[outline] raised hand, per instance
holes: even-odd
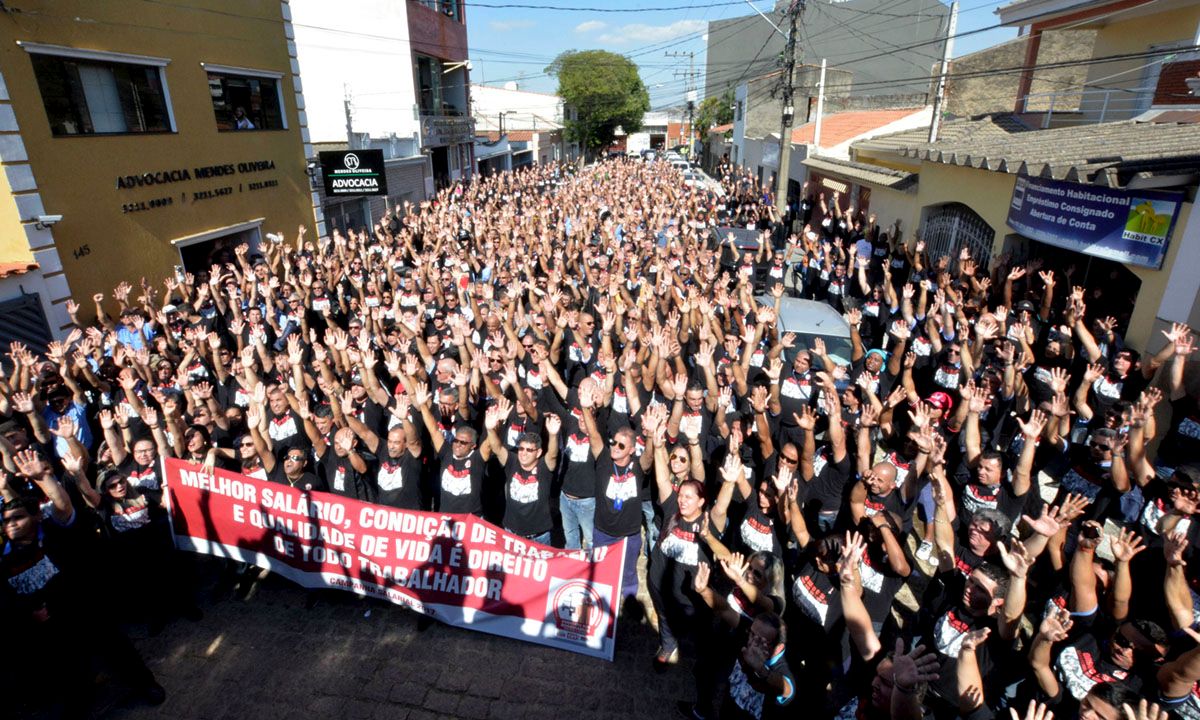
[[[1181,532],[1170,532],[1163,537],[1164,541],[1163,552],[1168,566],[1177,567],[1183,567],[1187,564],[1184,558],[1184,554],[1189,546],[1189,541],[1187,535]]]
[[[1052,642],[1056,643],[1067,639],[1073,623],[1070,612],[1063,608],[1059,608],[1055,606],[1044,617],[1039,628],[1039,633]]]
[[[744,578],[750,562],[740,553],[732,553],[726,558],[719,561],[724,572],[728,578],[736,583]]]
[[[1017,578],[1025,578],[1032,562],[1023,543],[1016,539],[1012,539],[1009,543],[1010,547],[1006,548],[1003,543],[998,544],[1002,562],[1012,577]]]
[[[1118,563],[1129,563],[1132,558],[1145,549],[1144,541],[1142,537],[1122,527],[1117,536],[1111,539],[1111,549],[1114,560]]]
[[[894,682],[897,687],[913,689],[918,683],[927,683],[936,680],[939,676],[937,671],[940,663],[936,654],[925,650],[924,645],[917,645],[908,654],[904,653],[904,642],[901,638],[896,640],[893,664],[894,671]]]
[[[548,434],[552,436],[558,435],[562,426],[561,418],[557,414],[549,413],[545,413],[545,427]]]

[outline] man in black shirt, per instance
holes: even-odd
[[[519,437],[515,454],[510,454],[497,434],[497,427],[506,419],[513,406],[507,399],[501,399],[486,413],[485,420],[488,441],[494,455],[504,468],[506,507],[504,517],[504,528],[510,532],[543,545],[550,545],[552,523],[549,500],[552,475],[557,467],[558,453],[558,437],[562,422],[557,415],[549,414],[545,415],[545,425],[549,437],[547,449],[543,457],[541,436],[536,432],[526,431]]]
[[[597,427],[591,412],[595,399],[589,391],[580,396],[585,425],[593,453],[596,457],[596,500],[593,542],[596,547],[612,544],[627,538],[624,570],[621,593],[623,598],[635,598],[638,588],[637,562],[642,543],[641,536],[642,507],[641,492],[645,474],[651,470],[654,461],[653,452],[644,452],[640,459],[636,455],[636,436],[632,428],[626,426],[613,433],[610,443],[606,444]],[[643,432],[650,446],[655,433],[666,421],[667,414],[664,404],[646,408],[642,418]],[[638,606],[635,600],[630,606]]]

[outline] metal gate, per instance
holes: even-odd
[[[0,339],[0,347],[5,353],[13,342],[23,343],[36,353],[44,353],[48,343],[53,339],[38,294],[23,294],[0,303]]]
[[[951,203],[930,210],[922,227],[921,236],[926,245],[926,251],[931,259],[935,260],[942,255],[949,256],[954,262],[964,245],[970,249],[971,255],[983,268],[988,266],[996,232],[976,213],[969,207],[960,203]]]

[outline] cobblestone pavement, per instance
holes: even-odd
[[[656,719],[674,717],[676,701],[691,698],[694,690],[689,659],[663,674],[655,674],[650,664],[658,639],[650,623],[620,623],[615,661],[611,663],[563,651],[435,623],[419,630],[416,614],[378,601],[361,600],[347,593],[325,593],[313,609],[306,609],[306,592],[282,578],[268,576],[257,584],[246,600],[212,600],[213,578],[202,584],[201,606],[206,616],[195,624],[179,619],[153,639],[137,628],[130,634],[167,693],[167,701],[158,708],[135,705],[114,708],[103,717],[125,719],[170,718],[197,720],[316,718],[418,720],[437,718],[552,720],[563,717]],[[200,564],[209,575],[215,574],[215,563],[206,560]],[[641,601],[650,609],[643,582]]]

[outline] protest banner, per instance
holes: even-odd
[[[615,640],[614,606],[619,597],[624,555],[623,544],[586,551],[564,551],[532,543],[473,516],[408,511],[362,502],[330,493],[305,491],[218,469],[211,475],[201,466],[166,457],[163,472],[169,494],[172,525],[177,547],[254,564],[309,588],[337,588],[397,603],[449,624],[612,660]]]

